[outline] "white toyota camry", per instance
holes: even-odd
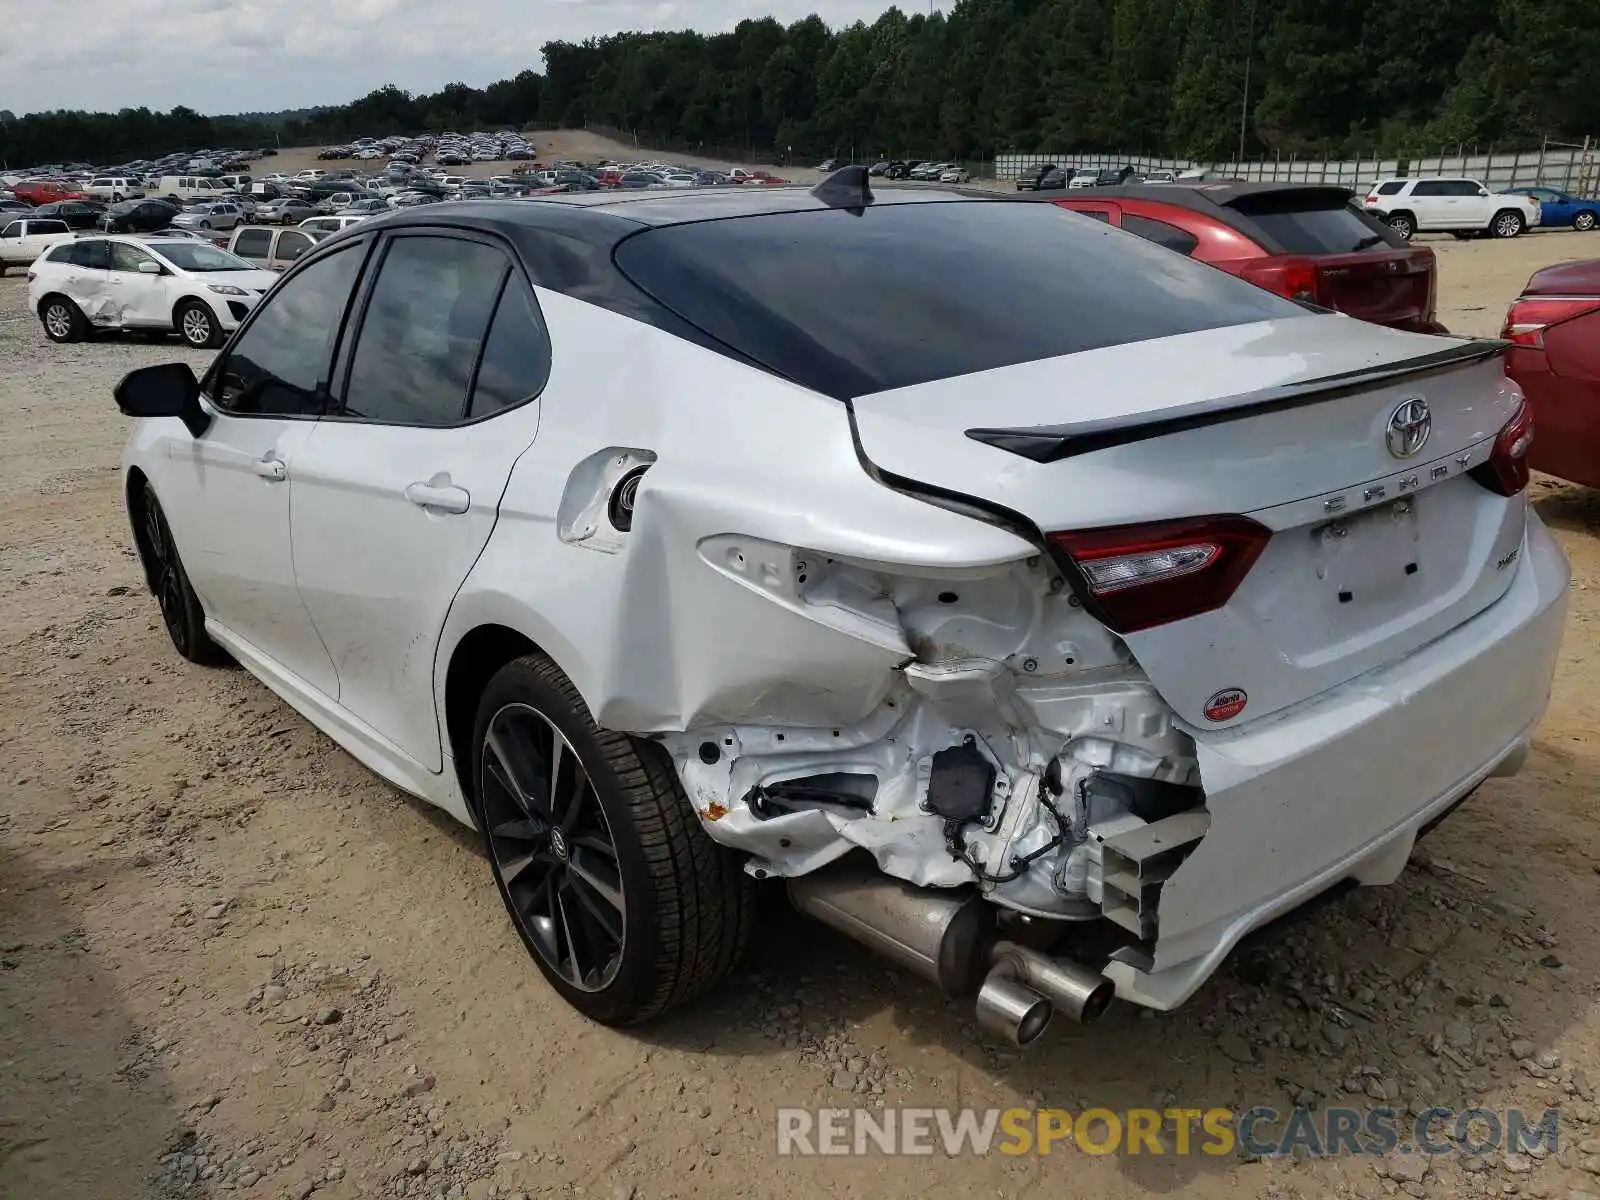
[[[184,364],[134,371],[116,396],[135,422],[125,458],[126,498],[139,551],[175,646],[195,662],[227,652],[375,772],[480,829],[509,915],[551,986],[597,1021],[638,1022],[692,997],[727,973],[752,930],[754,880],[782,877],[796,905],[973,1002],[984,1026],[1025,1044],[1057,1013],[1091,1021],[1114,996],[1163,1010],[1187,999],[1246,933],[1338,887],[1394,881],[1419,835],[1487,780],[1518,770],[1545,705],[1562,632],[1568,566],[1525,498],[1532,419],[1493,342],[1421,337],[1314,310],[1052,205],[906,188],[874,198],[861,168],[847,168],[814,188],[583,196],[431,206],[352,226],[299,260],[198,380]]]

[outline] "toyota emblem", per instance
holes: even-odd
[[[1387,449],[1392,456],[1399,459],[1411,458],[1420,453],[1430,438],[1432,429],[1431,411],[1425,399],[1420,396],[1413,396],[1405,400],[1395,408],[1390,417],[1385,437]]]

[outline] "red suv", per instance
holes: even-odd
[[[78,200],[84,198],[74,186],[66,182],[58,180],[30,180],[16,184],[12,189],[15,196],[36,206],[68,200]]]
[[[1049,202],[1125,229],[1289,298],[1307,301],[1369,321],[1411,331],[1439,334],[1448,331],[1436,321],[1436,262],[1433,250],[1404,242],[1387,224],[1353,207],[1351,190],[1331,186],[1276,183],[1210,182],[1197,184],[1130,185],[1072,191]]]

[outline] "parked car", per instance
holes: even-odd
[[[1533,410],[1538,430],[1530,456],[1531,467],[1592,488],[1600,488],[1600,259],[1554,265],[1534,273],[1508,311],[1501,336],[1513,344],[1507,355],[1507,374],[1521,386]]]
[[[1103,221],[1238,276],[1285,297],[1310,302],[1380,324],[1423,333],[1446,333],[1436,318],[1437,269],[1433,250],[1408,244],[1397,230],[1355,206],[1350,190],[1331,186],[1281,183],[1167,184],[1153,191],[1142,186],[1072,191],[1052,203]]]
[[[19,182],[11,188],[15,198],[35,206],[69,200],[83,199],[82,193],[71,183],[63,180],[49,179],[32,179]]]
[[[379,196],[359,200],[335,213],[336,216],[369,216],[383,213],[390,210],[387,201]]]
[[[275,229],[259,226],[241,226],[233,231],[226,248],[234,255],[264,269],[281,272],[309,251],[315,243],[328,236],[327,230],[293,228]]]
[[[1053,188],[1064,188],[1066,184],[1066,176],[1060,167],[1053,163],[1043,163],[1026,171],[1016,179],[1015,186],[1017,191],[1043,190]]]
[[[7,214],[15,215],[33,212],[34,206],[26,201],[13,197],[0,199],[0,215]]]
[[[119,233],[153,232],[169,227],[181,210],[164,200],[148,199],[126,200],[110,206],[101,217],[100,227],[104,232]]]
[[[1382,216],[1401,236],[1409,240],[1416,232],[1451,232],[1463,237],[1485,235],[1503,238],[1515,237],[1541,223],[1539,202],[1526,195],[1494,194],[1478,180],[1441,177],[1419,179],[1396,178],[1380,181],[1365,197],[1366,210]]]
[[[752,875],[785,880],[798,906],[971,999],[985,1028],[1032,1042],[1055,1012],[1092,1021],[1115,995],[1155,1009],[1182,1005],[1246,934],[1336,888],[1396,879],[1417,838],[1486,779],[1518,770],[1548,699],[1565,619],[1568,564],[1526,498],[1528,408],[1503,374],[1498,343],[1420,336],[1311,310],[1155,245],[1030,202],[882,192],[865,204],[866,174],[847,169],[810,191],[757,189],[424,208],[339,234],[299,261],[198,380],[187,362],[141,368],[116,389],[132,425],[122,484],[138,553],[177,653],[198,663],[226,652],[384,778],[476,827],[512,924],[555,992],[597,1022],[636,1024],[702,993],[731,970],[756,921]]]
[[[871,165],[868,169],[869,176],[876,177],[885,176],[892,163],[890,160],[878,160]]]
[[[66,200],[37,206],[30,215],[35,217],[61,220],[74,230],[95,228],[100,222],[106,210],[104,205],[89,200]]]
[[[177,331],[187,344],[199,348],[216,348],[278,278],[204,241],[108,235],[78,239],[50,250],[29,269],[29,303],[51,341],[68,342],[84,339],[91,329]]]
[[[1595,230],[1600,211],[1600,201],[1590,198],[1579,197],[1558,189],[1542,187],[1515,187],[1507,189],[1505,194],[1527,196],[1539,204],[1539,228],[1571,228],[1584,232]]]
[[[170,221],[174,227],[218,231],[231,230],[245,219],[243,210],[238,203],[216,202],[188,206]]]
[[[73,234],[69,226],[59,219],[22,217],[9,220],[0,215],[0,277],[9,268],[29,265],[43,253],[60,242],[72,240]]]
[[[937,180],[942,183],[953,184],[966,183],[970,181],[970,173],[964,168],[957,166],[951,166],[940,173]]]
[[[85,196],[109,204],[145,196],[145,190],[142,179],[125,176],[99,176],[92,179],[82,190]]]
[[[293,196],[285,196],[258,206],[254,219],[256,223],[292,225],[312,216],[318,215],[315,206],[307,200]]]
[[[231,189],[215,178],[198,174],[170,175],[161,177],[152,190],[160,197],[184,205],[215,200]]]

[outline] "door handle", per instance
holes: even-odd
[[[270,482],[284,481],[287,476],[287,468],[284,462],[270,453],[253,462],[252,466],[255,473],[262,478]]]
[[[470,508],[470,495],[467,490],[447,483],[415,482],[406,487],[404,494],[408,501],[420,507],[451,514],[465,514]]]

